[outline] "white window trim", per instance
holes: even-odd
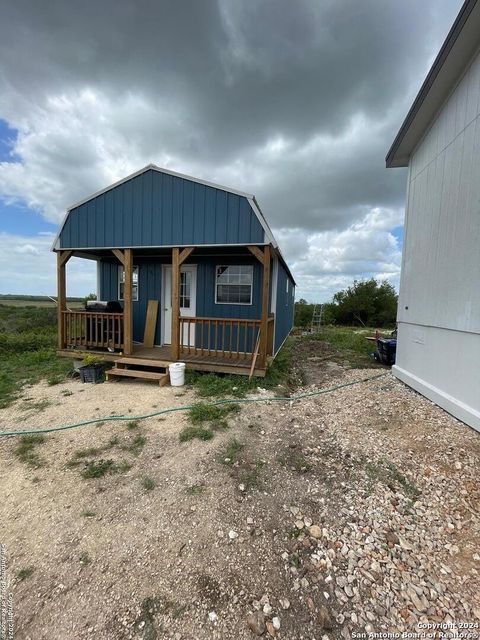
[[[220,264],[215,266],[215,304],[224,305],[232,305],[253,306],[253,291],[254,269],[254,265],[225,264]],[[252,281],[250,285],[250,303],[242,302],[219,302],[217,299],[218,284],[217,281],[217,271],[219,267],[230,267],[233,266],[247,266],[251,267],[252,271]]]
[[[125,283],[123,279],[124,275],[124,268],[122,265],[118,265],[117,286],[117,297],[118,301],[124,301],[124,298],[120,296],[120,285]],[[139,269],[138,265],[133,265],[133,269],[132,274],[133,276],[133,271],[137,270],[137,285],[136,289],[137,293],[136,297],[132,295],[132,302],[135,302],[139,300]],[[133,294],[133,290],[132,293]]]

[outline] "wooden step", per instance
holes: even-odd
[[[112,377],[129,377],[150,380],[158,381],[159,385],[163,386],[167,384],[169,380],[169,374],[164,372],[148,371],[133,369],[118,368],[114,367],[106,372],[106,379],[108,380]]]
[[[169,361],[131,357],[121,357],[116,360],[116,365],[133,365],[149,367],[158,368],[162,368],[166,369],[170,363]]]

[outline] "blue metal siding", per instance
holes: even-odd
[[[261,313],[262,268],[257,259],[246,257],[227,258],[223,257],[198,257],[187,264],[197,264],[197,285],[196,316],[201,317],[260,319]],[[215,266],[225,264],[253,264],[254,270],[252,301],[252,305],[243,305],[215,304]],[[135,341],[142,342],[143,338],[148,300],[158,300],[161,304],[162,288],[162,264],[171,265],[170,259],[152,261],[143,259],[134,260],[134,264],[139,267],[139,300],[133,303],[133,335]],[[118,291],[119,263],[115,261],[104,261],[100,262],[100,297],[105,300],[118,300]],[[160,303],[155,336],[155,344],[161,345],[161,319],[162,311]],[[252,337],[250,332],[247,346],[252,349]],[[243,333],[239,343],[243,344]],[[236,345],[236,334],[233,338]]]
[[[275,326],[275,339],[274,350],[276,354],[291,330],[293,325],[294,309],[294,286],[292,281],[281,262],[279,260],[278,267],[278,280],[276,305]],[[288,279],[289,283],[289,289],[287,294],[286,288]]]
[[[60,248],[80,248],[201,245],[206,244],[244,244],[264,242],[264,231],[247,198],[185,179],[149,170],[71,210],[60,235]]]

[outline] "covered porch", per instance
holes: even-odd
[[[124,360],[135,361],[141,366],[140,361],[146,361],[148,367],[155,361],[160,367],[181,360],[191,369],[248,375],[265,375],[268,359],[273,354],[274,332],[274,317],[269,311],[271,257],[270,246],[247,245],[242,249],[261,264],[261,314],[256,318],[205,317],[200,315],[183,315],[181,307],[181,278],[182,266],[194,259],[198,248],[190,247],[176,247],[168,249],[168,266],[171,270],[171,344],[154,345],[154,331],[148,332],[146,327],[143,342],[134,341],[134,262],[138,256],[134,249],[114,249],[101,251],[102,260],[108,250],[108,260],[114,258],[119,266],[123,267],[124,279],[122,284],[123,308],[121,312],[106,313],[86,310],[70,310],[66,308],[66,265],[72,256],[98,258],[99,252],[91,251],[88,256],[84,253],[67,250],[57,252],[58,290],[58,355],[69,357],[83,357],[85,353],[100,355],[106,360],[115,361]],[[152,301],[158,306],[162,301]]]

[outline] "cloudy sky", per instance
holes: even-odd
[[[2,0],[0,8],[0,293],[55,293],[54,256],[49,251],[54,232],[68,205],[150,163],[256,194],[298,282],[297,296],[321,302],[354,280],[375,276],[398,285],[406,175],[404,169],[385,170],[384,157],[459,9],[461,0],[112,0],[66,0]],[[81,295],[95,289],[95,278],[89,262],[76,259],[69,263],[68,295]]]

